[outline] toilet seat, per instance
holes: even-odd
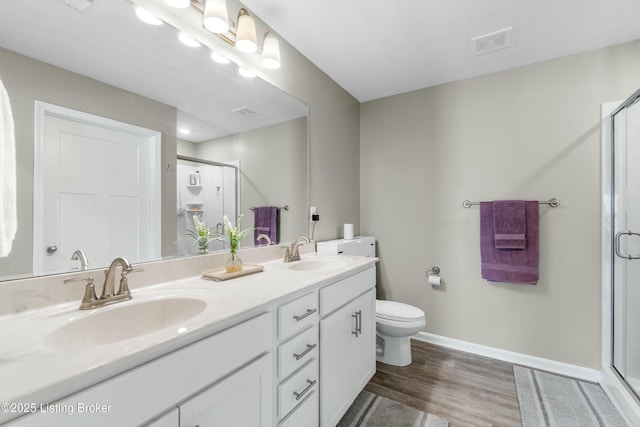
[[[399,322],[411,322],[424,320],[425,316],[424,312],[416,307],[406,304],[394,301],[380,300],[376,300],[376,318]]]

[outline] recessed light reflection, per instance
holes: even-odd
[[[202,45],[196,40],[185,34],[181,32],[180,32],[178,36],[179,40],[184,44],[190,47],[198,47]]]
[[[188,329],[184,327],[182,327],[177,329],[177,333],[180,334],[187,332]]]
[[[229,59],[222,55],[216,52],[212,52],[210,56],[212,60],[220,64],[229,64],[231,61]]]
[[[144,22],[151,25],[162,25],[163,21],[156,17],[152,14],[146,10],[138,6],[135,7],[135,12],[138,18]]]
[[[252,78],[256,77],[256,74],[242,67],[238,67],[238,71],[240,75],[246,78]]]
[[[186,128],[180,128],[179,130],[180,134],[185,135],[189,135],[191,133],[190,129]]]

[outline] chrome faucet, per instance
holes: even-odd
[[[86,282],[85,292],[80,306],[80,310],[90,309],[114,303],[128,300],[132,298],[128,285],[128,281],[127,274],[134,272],[143,271],[143,269],[133,269],[130,263],[125,258],[119,257],[112,261],[111,265],[105,272],[105,279],[101,296],[98,298],[95,291],[94,280],[92,277],[82,278],[74,278],[65,280],[64,283],[82,281]],[[121,276],[118,290],[114,294],[115,288],[115,277],[118,267],[121,267]]]
[[[271,246],[273,243],[269,236],[261,233],[257,236],[256,241],[257,243],[261,241],[259,240],[264,240],[266,241],[268,246]]]
[[[78,249],[72,255],[71,260],[78,261],[79,259],[80,263],[80,270],[87,270],[89,269],[89,265],[88,260],[85,253],[82,250]]]
[[[119,257],[112,261],[111,265],[105,272],[105,279],[100,299],[105,299],[117,296],[126,295],[130,299],[131,297],[127,281],[126,275],[133,270],[129,262],[125,258]],[[116,295],[114,294],[115,286],[115,275],[118,266],[122,266],[120,285]]]
[[[284,261],[286,263],[300,260],[299,248],[302,244],[310,242],[309,238],[305,236],[299,236],[295,242],[291,244],[291,247],[285,247],[286,250],[283,262]]]

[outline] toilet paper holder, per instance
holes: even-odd
[[[428,276],[431,274],[435,275],[439,275],[441,271],[439,267],[437,266],[435,266],[426,272],[427,277]]]

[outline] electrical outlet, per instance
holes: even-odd
[[[314,222],[314,215],[317,215],[317,208],[315,207],[310,207],[310,222]]]

